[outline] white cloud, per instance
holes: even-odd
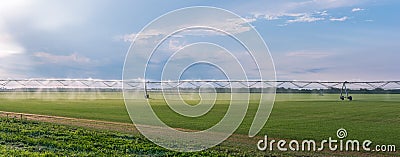
[[[38,0],[34,1],[24,0],[13,0],[11,1],[2,1],[0,7],[0,63],[1,61],[0,70],[0,77],[4,78],[7,77],[22,77],[21,73],[26,73],[31,65],[27,54],[29,53],[21,42],[16,37],[12,32],[14,28],[26,30],[28,32],[31,30],[36,30],[42,32],[47,32],[49,31],[58,32],[62,29],[72,26],[78,26],[82,25],[90,14],[92,4],[88,1],[76,1],[72,2],[66,1],[52,1]],[[50,54],[38,53],[34,55],[45,57],[55,57]],[[77,61],[83,62],[88,60],[77,57]],[[73,58],[75,56],[69,56]]]
[[[363,11],[365,9],[359,8],[353,8],[352,11],[353,12]]]
[[[348,17],[346,16],[339,18],[330,18],[330,21],[337,21],[342,22],[348,20]]]
[[[1,3],[0,8],[0,20],[5,25],[10,21],[27,24],[32,28],[47,31],[56,31],[63,28],[70,26],[78,26],[83,24],[87,18],[91,13],[93,4],[88,1],[76,1],[72,2],[64,1],[52,1],[38,0],[34,1],[24,0],[15,0],[11,1],[6,1]]]
[[[246,24],[256,21],[256,18],[231,18],[224,21],[209,21],[206,26],[210,27],[217,28],[229,33],[237,34],[249,31],[253,28]],[[125,42],[133,42],[136,38],[136,42],[145,43],[149,40],[153,40],[153,37],[169,35],[167,33],[171,32],[170,28],[167,26],[156,29],[147,29],[146,31],[138,33],[133,33],[115,36],[116,40],[121,40]],[[186,35],[197,36],[205,36],[225,35],[224,33],[209,29],[187,29],[169,37],[182,37]],[[196,25],[196,23],[192,23],[194,24],[189,24],[174,26],[174,32],[176,28],[180,28],[191,27]]]
[[[228,18],[230,19],[225,19],[225,21],[214,21],[216,20],[211,21],[207,21],[203,20],[201,24],[197,24],[198,25],[205,25],[210,27],[217,28],[229,33],[234,34],[238,34],[252,30],[251,29],[251,27],[246,24],[256,21],[256,18]],[[187,30],[184,34],[190,35],[192,34],[197,35],[201,34],[202,35],[225,35],[225,34],[213,30],[201,29],[195,29],[191,30]],[[189,25],[182,25],[184,26],[179,26],[182,28],[189,26]],[[193,25],[191,24],[190,24],[191,27]],[[196,25],[196,23],[192,24]]]
[[[312,22],[325,20],[324,16],[330,15],[328,13],[328,11],[316,11],[318,12],[308,13],[307,12],[301,13],[285,13],[273,14],[269,14],[253,13],[254,17],[259,19],[262,18],[268,20],[273,20],[286,19],[286,23],[306,22]],[[278,25],[281,26],[283,25]]]
[[[288,24],[286,23],[282,24],[280,24],[276,26],[283,27],[288,26]]]
[[[269,21],[272,20],[277,20],[281,18],[277,15],[272,15],[257,13],[253,13],[253,16],[257,19],[261,18],[265,19]]]
[[[25,50],[23,46],[15,40],[14,36],[9,33],[7,29],[7,21],[17,17],[20,13],[24,11],[28,3],[21,3],[22,1],[17,0],[15,1],[4,1],[0,6],[0,78],[4,79],[9,78],[20,78],[24,77],[21,71],[25,70],[21,64],[25,64],[29,63],[25,59],[21,54],[23,54]],[[19,12],[14,10],[22,10]]]
[[[240,18],[237,18],[233,19],[227,19],[226,21],[218,22],[215,23],[210,26],[216,25],[214,27],[221,28],[225,31],[235,34],[237,34],[251,30],[251,27],[250,27],[245,24],[250,23],[256,21],[256,19],[254,18],[246,18],[242,19]]]
[[[329,15],[328,12],[329,11],[324,10],[326,11],[319,12],[321,11],[315,12],[321,16],[325,16]]]
[[[170,49],[168,50],[177,51],[183,48],[186,44],[181,42],[182,41],[172,39],[170,40],[169,41],[168,47]]]
[[[137,35],[136,33],[132,33],[130,34],[120,35],[116,36],[117,41],[118,40],[121,40],[125,42],[133,42],[135,38]]]
[[[0,29],[0,58],[7,57],[11,55],[19,54],[24,52],[24,48],[18,43],[14,40],[12,36],[5,32]]]
[[[324,20],[326,19],[322,17],[314,17],[310,15],[306,14],[305,15],[297,17],[296,18],[291,20],[287,20],[287,23],[291,23],[302,22],[312,22]]]
[[[304,13],[281,13],[273,14],[275,13],[267,14],[257,13],[253,13],[254,18],[257,19],[262,18],[268,20],[277,20],[281,19],[285,17],[295,17],[304,16]]]
[[[148,39],[153,37],[156,36],[164,35],[164,32],[162,30],[158,30],[152,29],[150,30],[145,31],[147,32],[141,32],[139,37],[139,33],[133,33],[117,36],[117,38],[125,42],[133,42],[137,36],[138,38],[137,40]]]
[[[256,3],[251,4],[243,7],[248,10],[253,10],[251,13],[255,18],[260,19],[273,20],[277,20],[284,19],[290,21],[285,21],[290,23],[297,22],[310,22],[328,20],[324,16],[335,14],[334,12],[328,14],[328,10],[339,8],[359,6],[360,5],[369,2],[373,0],[350,0],[352,1],[344,0],[301,0],[297,1],[265,1],[264,4]],[[297,17],[289,14],[295,14],[303,16],[303,17],[292,19],[289,17]],[[365,10],[360,8],[353,8],[353,12],[358,11]],[[304,15],[309,15],[305,17]]]
[[[16,1],[4,1],[0,6],[0,56],[1,58],[10,56],[11,55],[19,54],[24,52],[24,47],[21,46],[7,30],[7,21],[8,21],[19,16],[21,13],[25,11],[30,2],[24,3],[23,2],[19,0],[14,0]],[[14,10],[21,10],[21,12],[17,11]]]
[[[55,55],[50,53],[42,52],[38,52],[34,53],[34,56],[38,58],[45,63],[65,64],[84,64],[92,62],[92,60],[91,59],[84,56],[81,56],[76,53],[73,53],[69,55]]]

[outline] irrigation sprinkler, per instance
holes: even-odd
[[[346,84],[350,82],[346,81],[344,82],[343,82],[340,94],[340,99],[343,100],[346,98],[351,101],[353,100],[353,97],[351,96],[349,96],[348,90]],[[343,91],[344,91],[346,96],[344,96]]]

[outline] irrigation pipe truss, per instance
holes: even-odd
[[[74,89],[72,88],[95,89],[122,89],[123,86],[128,89],[157,89],[162,87],[171,88],[197,88],[206,84],[211,85],[217,88],[262,88],[273,87],[280,88],[280,87],[296,89],[317,89],[340,88],[342,87],[343,83],[346,83],[348,88],[353,89],[374,89],[378,88],[387,89],[400,89],[400,81],[290,81],[268,80],[190,80],[168,81],[155,81],[133,80],[112,80],[90,79],[5,79],[0,81],[0,89],[18,89],[41,88],[67,88]]]

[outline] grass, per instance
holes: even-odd
[[[283,139],[313,139],[318,141],[331,137],[336,138],[336,131],[340,128],[345,128],[348,133],[348,138],[362,140],[370,139],[375,144],[394,144],[400,147],[400,126],[400,95],[396,94],[387,94],[363,95],[361,94],[353,95],[355,101],[340,101],[337,94],[326,94],[323,96],[308,94],[277,94],[275,105],[266,126],[261,131],[258,136],[268,135],[269,137]],[[71,93],[46,93],[40,93],[35,95],[35,93],[0,93],[0,110],[17,112],[41,114],[110,121],[131,123],[122,99],[122,95],[118,93],[74,93],[72,96]],[[176,114],[165,104],[164,100],[154,99],[150,101],[154,110],[164,122],[173,127],[200,130],[208,128],[219,121],[226,111],[228,105],[226,100],[218,100],[216,104],[208,114],[197,118],[189,118]],[[256,101],[252,101],[245,118],[236,133],[246,135],[250,126],[257,108]]]
[[[353,95],[355,101],[344,101],[338,100],[338,95],[331,94],[323,96],[307,94],[278,94],[276,100],[273,110],[266,125],[259,134],[260,136],[267,135],[270,137],[282,139],[295,139],[299,140],[306,139],[313,139],[319,141],[326,139],[330,137],[336,138],[336,131],[340,128],[346,128],[349,138],[363,140],[369,139],[376,144],[391,144],[400,145],[400,125],[400,95]],[[166,106],[162,100],[152,100],[153,108],[161,119],[166,123],[173,127],[182,128],[189,128],[197,130],[203,130],[217,123],[223,116],[228,106],[227,101],[217,101],[216,106],[207,114],[198,118],[192,118],[186,117],[176,114]],[[256,101],[251,101],[248,111],[244,120],[236,132],[240,134],[247,134],[257,108]]]
[[[120,122],[131,123],[123,101],[122,94],[114,92],[100,93],[90,93],[86,92],[78,93],[70,93],[72,92],[64,93],[60,92],[58,93],[0,93],[0,110],[5,111],[40,114],[46,115],[63,116],[68,117],[90,119]]]
[[[11,156],[223,156],[232,155],[243,156],[246,152],[238,152],[233,149],[218,147],[208,150],[199,152],[183,153],[170,151],[154,144],[150,141],[140,136],[135,136],[127,134],[115,133],[106,131],[92,130],[76,127],[40,122],[11,119],[0,118],[0,155]]]

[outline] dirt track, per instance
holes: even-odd
[[[104,121],[96,120],[82,119],[65,117],[57,116],[53,116],[34,114],[21,113],[13,112],[8,112],[0,111],[0,116],[3,117],[31,120],[61,124],[75,126],[86,127],[90,128],[103,130],[116,131],[124,133],[134,134],[138,134],[138,132],[133,124],[123,123]]]

